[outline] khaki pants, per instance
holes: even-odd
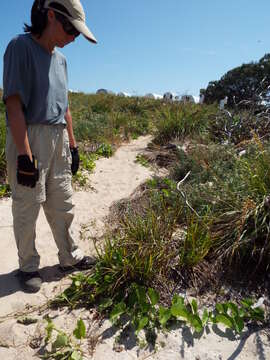
[[[74,216],[72,198],[71,173],[70,167],[71,163],[71,156],[69,148],[69,143],[67,131],[64,125],[30,125],[27,130],[30,146],[32,152],[38,161],[39,173],[39,180],[34,189],[17,184],[16,176],[17,158],[17,152],[9,128],[7,132],[6,150],[8,177],[12,192],[12,208],[14,233],[18,250],[19,262],[20,270],[27,272],[35,271],[39,268],[40,258],[35,246],[36,228],[36,223],[41,205],[42,205],[48,222],[50,226],[59,251],[58,255],[60,265],[65,266],[74,265],[83,258],[83,254],[76,244],[72,236],[71,226]]]

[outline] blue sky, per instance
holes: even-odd
[[[162,94],[167,91],[183,94],[198,95],[200,88],[205,88],[209,81],[216,80],[229,70],[244,63],[258,60],[266,53],[270,52],[270,0],[203,0],[95,0],[81,0],[85,10],[88,24],[98,41],[98,45],[92,45],[82,37],[62,50],[68,60],[69,88],[90,93],[104,87],[115,92],[123,91],[140,95],[150,92]],[[11,38],[22,31],[23,23],[29,22],[32,0],[2,0],[0,19],[1,23],[0,44],[0,69],[2,74],[3,63],[2,59],[6,46]]]

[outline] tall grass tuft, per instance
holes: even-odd
[[[216,111],[217,111],[215,107],[202,107],[196,104],[187,104],[175,105],[175,104],[168,107],[157,113],[158,121],[156,125],[157,129],[155,135],[155,143],[163,145],[172,140],[173,139],[183,139],[187,137],[198,136],[204,137],[205,134],[208,128],[208,124],[211,118],[215,115]]]
[[[269,194],[270,184],[270,152],[268,147],[262,143],[258,136],[254,133],[252,142],[247,155],[243,157],[240,161],[240,166],[242,173],[243,183],[244,181],[247,190],[248,196],[252,199],[257,202],[261,202],[264,197]]]
[[[198,264],[203,261],[208,254],[212,246],[212,241],[210,232],[209,227],[209,220],[206,214],[203,219],[198,219],[194,214],[188,218],[187,223],[187,227],[186,234],[184,238],[183,242],[179,247],[179,267],[192,267]]]

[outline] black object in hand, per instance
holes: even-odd
[[[72,161],[71,168],[72,175],[75,175],[77,172],[79,168],[79,164],[80,160],[79,154],[78,147],[71,147],[70,149],[72,157]]]
[[[37,161],[33,155],[32,156],[33,160],[31,161],[28,155],[19,155],[17,159],[17,180],[18,184],[29,187],[34,188],[36,184],[36,183],[39,179],[39,172],[38,168]]]

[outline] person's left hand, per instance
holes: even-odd
[[[72,156],[72,160],[71,169],[72,175],[75,175],[77,172],[79,168],[80,157],[79,154],[78,147],[70,147],[71,154]]]

